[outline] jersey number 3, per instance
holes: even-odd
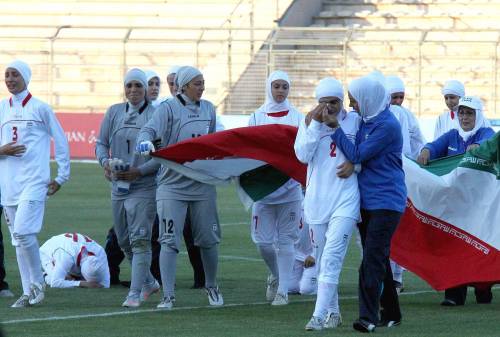
[[[17,130],[19,129],[15,126],[13,126],[12,129],[12,141],[15,142],[18,140],[18,135]]]
[[[332,142],[330,145],[330,156],[332,157],[336,157],[336,143]]]

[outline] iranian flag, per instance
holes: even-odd
[[[297,160],[293,147],[298,128],[292,126],[274,124],[258,126],[238,128],[222,131],[183,141],[160,150],[151,155],[167,167],[195,180],[212,185],[225,184],[235,181],[239,196],[244,205],[248,208],[255,202],[276,190],[292,178],[305,185],[307,167]]]
[[[463,284],[500,281],[500,153],[500,137],[498,132],[495,138],[484,144],[478,149],[464,155],[434,161],[424,168],[410,160],[404,159],[404,167],[408,192],[407,208],[400,224],[392,240],[391,257],[398,263],[427,281],[433,288],[440,290]],[[306,167],[297,160],[293,149],[297,128],[283,125],[266,125],[227,130],[204,136],[187,140],[155,152],[153,156],[167,167],[198,181],[211,184],[222,184],[236,181],[241,199],[248,206],[280,187],[291,177],[305,185]]]
[[[500,177],[499,173],[500,163],[500,132],[495,137],[477,149],[462,155],[449,157],[431,162],[428,166],[421,167],[413,161],[404,159],[404,168],[408,193],[407,208],[400,224],[392,240],[391,257],[398,263],[427,281],[434,289],[439,290],[465,284],[500,281]]]

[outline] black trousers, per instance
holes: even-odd
[[[5,280],[6,274],[5,267],[5,263],[3,237],[1,229],[1,220],[3,208],[1,206],[0,208],[0,290],[4,290],[9,288],[8,284]]]
[[[194,245],[194,239],[192,234],[191,225],[188,217],[187,219],[184,228],[183,234],[190,262],[193,269],[194,287],[199,288],[205,286],[205,277],[200,252],[200,248]],[[124,253],[119,247],[116,235],[112,227],[108,232],[105,248],[105,251],[107,255],[110,274],[110,280],[111,284],[119,284],[120,264],[125,257]],[[161,248],[161,246],[158,241],[159,233],[159,222],[157,215],[153,224],[151,242],[152,250],[151,273],[161,284],[161,277],[159,259]]]
[[[392,273],[389,260],[391,239],[399,223],[402,213],[390,210],[361,210],[362,221],[359,226],[363,249],[363,257],[359,271],[359,317],[372,323],[376,324],[380,319],[384,320],[401,320],[401,314],[398,297],[392,277]],[[381,315],[379,318],[379,310]]]
[[[464,305],[466,300],[467,294],[467,285],[451,288],[445,290],[445,299],[452,300],[458,305]],[[473,285],[475,289],[476,302],[482,304],[491,303],[492,299],[492,294],[491,290],[492,284],[476,284],[478,285]]]

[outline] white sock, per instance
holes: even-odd
[[[16,239],[20,244],[20,249],[23,256],[29,272],[29,278],[31,283],[36,283],[43,284],[43,275],[40,257],[39,248],[38,242],[34,234],[30,234],[26,235],[21,235]]]
[[[293,244],[281,244],[278,249],[277,258],[279,278],[279,282],[277,292],[283,294],[288,294],[289,283],[292,275],[294,260],[294,248]]]
[[[313,316],[318,317],[322,319],[325,319],[331,304],[332,298],[337,291],[337,285],[332,283],[326,283],[320,281],[318,284],[318,290],[316,302],[314,311]]]
[[[274,277],[278,279],[279,278],[279,274],[277,260],[277,255],[276,250],[273,244],[269,244],[259,243],[257,247],[261,255],[269,270]]]
[[[328,313],[340,313],[339,302],[338,285],[334,284],[335,290],[332,295],[330,303],[328,309]]]
[[[16,253],[18,266],[21,278],[22,286],[23,290],[23,294],[29,296],[30,292],[31,280],[30,281],[29,269],[28,265],[24,258],[21,248],[18,246],[16,246]]]
[[[165,244],[162,244],[160,254],[160,269],[162,281],[164,297],[170,296],[174,296],[175,292],[176,266],[177,252],[172,249]]]
[[[133,253],[132,261],[131,266],[131,283],[130,287],[129,296],[134,297],[139,297],[143,286],[146,282],[147,277],[150,273],[151,257],[151,251],[147,252],[140,252]]]

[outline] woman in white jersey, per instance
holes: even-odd
[[[49,105],[32,96],[28,89],[31,76],[31,71],[28,65],[21,61],[15,61],[7,66],[5,73],[5,83],[12,96],[0,102],[0,173],[1,203],[4,207],[4,212],[16,252],[23,290],[23,295],[11,306],[17,308],[36,304],[44,300],[44,286],[39,251],[39,246],[36,236],[41,230],[47,195],[53,195],[69,179],[70,167],[68,143],[64,132]],[[49,163],[51,138],[55,141],[55,157],[58,167],[57,177],[51,181]]]
[[[355,112],[347,113],[343,108],[343,101],[344,95],[341,83],[334,78],[325,78],[317,85],[316,94],[319,104],[308,116],[307,121],[302,123],[299,129],[294,147],[298,159],[303,163],[308,164],[306,193],[304,201],[304,211],[305,221],[310,225],[312,238],[316,242],[317,248],[316,259],[319,266],[318,289],[315,309],[312,317],[306,326],[306,330],[320,330],[324,328],[334,328],[341,324],[341,317],[338,302],[338,285],[341,268],[350,240],[351,234],[359,219],[360,198],[357,179],[357,175],[353,173],[353,167],[330,137],[336,129],[329,126],[330,118],[335,116],[349,139],[354,143],[360,120],[359,116]]]
[[[252,211],[251,235],[270,272],[267,282],[266,298],[274,305],[288,305],[288,289],[294,262],[294,243],[297,238],[297,232],[301,214],[302,193],[300,184],[291,178],[278,189],[258,202],[254,204]],[[266,82],[266,102],[250,116],[249,126],[272,124],[284,124],[298,127],[304,116],[294,107],[290,104],[287,98],[290,90],[290,81],[288,75],[282,71],[272,72]]]

